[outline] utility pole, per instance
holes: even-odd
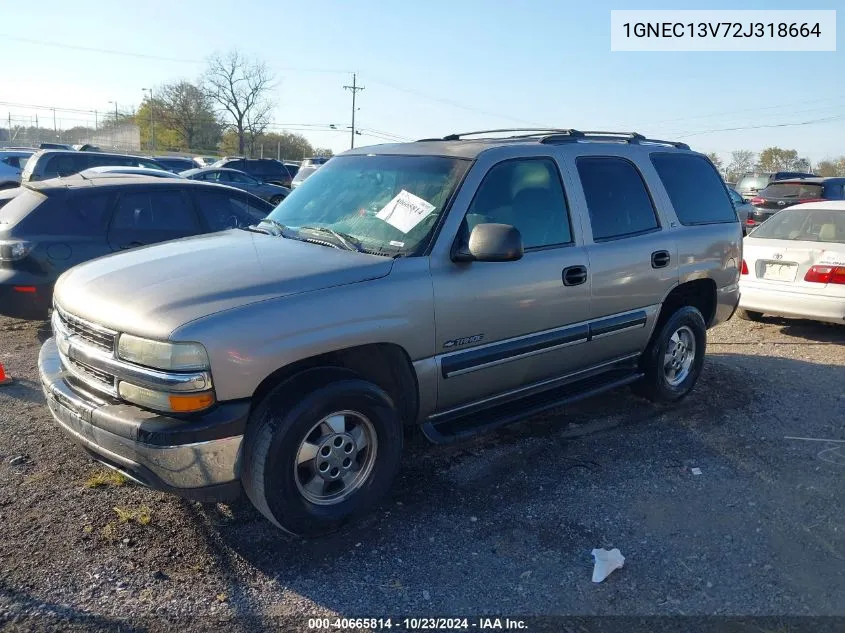
[[[97,110],[94,111],[95,117],[95,133],[98,129],[98,114]]]
[[[54,130],[54,132],[58,138],[57,126],[56,121],[56,111],[54,107],[52,110],[53,114]]]
[[[36,145],[40,144],[40,131],[38,118],[38,114],[36,111],[35,118],[35,125]]]
[[[345,90],[346,88],[352,92],[352,114],[351,137],[351,148],[354,148],[354,144],[356,131],[355,126],[356,100],[356,93],[365,89],[363,86],[357,86],[356,80],[357,82],[356,74],[353,72],[353,83],[351,86],[347,85],[343,86]]]

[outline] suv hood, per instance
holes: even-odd
[[[163,339],[179,326],[203,316],[255,302],[379,278],[390,273],[394,259],[327,247],[285,238],[239,230],[231,231],[187,238],[111,255],[85,263],[64,273],[56,283],[54,297],[57,305],[71,314],[116,330]]]

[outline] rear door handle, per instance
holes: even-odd
[[[651,264],[652,268],[661,268],[665,267],[669,264],[670,260],[670,253],[665,250],[660,250],[652,253],[651,258]]]
[[[587,279],[587,270],[586,266],[580,265],[566,267],[562,273],[562,278],[564,286],[576,286],[585,283]]]

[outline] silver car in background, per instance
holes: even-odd
[[[21,177],[21,173],[28,159],[37,150],[22,150],[4,150],[0,151],[0,189],[14,188],[20,186]]]
[[[750,233],[745,239],[741,274],[738,316],[748,320],[759,320],[763,314],[805,318],[832,323],[845,324],[845,201],[828,201],[796,205],[779,212]]]
[[[748,233],[749,230],[748,221],[751,214],[754,210],[754,206],[748,202],[744,200],[742,196],[728,185],[727,190],[732,203],[742,226],[744,235]]]

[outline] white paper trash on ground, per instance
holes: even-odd
[[[691,468],[691,473],[694,475],[700,475],[703,473],[702,472],[701,468],[696,467],[692,467],[694,468]]]
[[[601,549],[593,549],[592,554],[595,560],[594,568],[592,578],[592,582],[599,583],[605,579],[615,570],[623,567],[625,559],[617,547],[611,550]]]

